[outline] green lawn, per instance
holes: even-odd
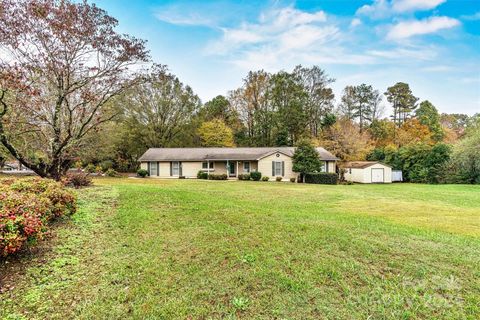
[[[15,288],[0,295],[0,317],[12,318],[153,319],[399,319],[480,319],[480,186],[424,185],[409,184],[334,186],[268,182],[114,179],[97,179],[94,187],[79,191],[80,210],[72,219],[57,226],[51,248],[25,257],[20,261],[27,266],[14,278]]]

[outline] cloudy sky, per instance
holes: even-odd
[[[238,87],[248,71],[262,69],[272,72],[291,69],[299,63],[305,66],[318,65],[336,80],[334,88],[338,102],[342,90],[346,85],[364,83],[371,84],[382,92],[398,81],[409,83],[415,95],[433,102],[441,112],[473,114],[480,111],[480,0],[316,0],[294,1],[202,1],[92,0],[119,20],[119,30],[147,40],[154,62],[168,65],[171,71],[191,87],[204,101]]]

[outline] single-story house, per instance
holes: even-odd
[[[199,171],[204,171],[210,174],[227,174],[229,178],[237,178],[239,174],[245,174],[255,171],[261,172],[263,176],[267,176],[271,178],[282,177],[282,179],[287,181],[291,178],[297,178],[297,173],[293,172],[292,167],[292,159],[295,149],[294,147],[260,147],[256,148],[150,148],[140,157],[139,161],[142,169],[148,170],[150,177],[173,178],[182,176],[186,178],[196,178]],[[337,158],[323,148],[316,148],[323,163],[322,171],[335,173]]]
[[[379,162],[373,161],[354,161],[350,162],[347,162],[341,166],[345,169],[344,176],[345,180],[354,182],[363,183],[392,183],[392,168],[389,166]]]

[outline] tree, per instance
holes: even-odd
[[[322,123],[325,117],[332,112],[333,108],[334,95],[332,90],[329,86],[336,80],[329,77],[324,70],[317,66],[315,66],[308,68],[297,65],[293,71],[293,74],[302,86],[305,94],[304,106],[307,117],[310,134],[315,137],[318,137]]]
[[[353,120],[354,120],[355,107],[356,101],[355,87],[353,86],[346,86],[343,91],[343,93],[341,98],[341,102],[338,107],[340,115],[341,115],[348,119]]]
[[[232,130],[220,119],[214,119],[214,120],[203,123],[198,130],[198,134],[200,137],[202,146],[207,147],[234,147],[233,134]]]
[[[270,74],[262,70],[254,72],[249,72],[247,76],[243,81],[243,86],[231,92],[229,96],[229,100],[231,104],[237,111],[246,128],[247,144],[251,146],[272,146],[275,140],[274,131],[276,124],[275,113],[269,99],[271,87]]]
[[[344,94],[342,97],[342,101],[339,107],[340,112],[345,115],[349,119],[358,121],[361,131],[374,120],[378,119],[379,115],[381,112],[380,105],[381,97],[378,90],[374,90],[371,85],[362,84],[357,86],[347,86],[344,90]]]
[[[431,132],[433,140],[437,142],[441,141],[445,135],[440,123],[440,116],[437,110],[433,104],[432,104],[427,100],[421,102],[418,108],[415,112],[416,117],[421,124],[427,126]]]
[[[425,144],[429,144],[433,145],[435,143],[432,138],[432,134],[430,130],[427,126],[422,124],[416,119],[410,119],[404,122],[400,128],[397,132],[397,137],[396,141],[398,146],[402,146],[407,145],[413,143],[418,143],[420,142]]]
[[[155,66],[151,73],[144,78],[146,79],[129,90],[117,102],[125,107],[123,108],[124,118],[123,120],[130,130],[138,132],[139,134],[137,143],[149,147],[166,147],[177,142],[176,139],[196,114],[200,107],[200,100],[190,87],[185,85],[175,76],[167,71],[166,66]]]
[[[306,130],[308,121],[305,106],[306,98],[307,96],[302,85],[299,83],[299,79],[293,74],[282,71],[271,76],[271,103],[273,108],[277,113],[277,125],[279,130],[286,130],[288,133],[290,145],[295,144],[299,138],[303,136]]]
[[[381,120],[374,120],[371,124],[369,130],[371,136],[374,140],[377,147],[383,147],[390,144],[394,144],[394,140],[395,124],[387,119]]]
[[[346,118],[340,118],[336,123],[326,130],[324,132],[322,137],[321,144],[339,158],[346,161],[364,160],[373,148],[371,139],[367,131],[361,132],[359,126],[352,121]]]
[[[453,148],[452,158],[448,172],[450,173],[448,179],[449,182],[460,183],[480,184],[480,127],[475,130],[470,131],[466,137],[458,142]]]
[[[307,140],[301,140],[298,144],[295,150],[294,154],[292,158],[293,165],[292,170],[301,174],[303,183],[305,181],[305,174],[310,173],[316,172],[320,172],[322,164],[317,151],[311,142]]]
[[[399,127],[409,118],[411,113],[416,107],[416,103],[419,99],[413,95],[408,84],[402,82],[398,82],[393,86],[386,89],[388,90],[384,93],[386,96],[388,102],[392,103],[393,109],[393,114],[392,118],[394,123]]]
[[[66,0],[0,0],[0,50],[6,53],[0,62],[0,141],[12,156],[41,176],[58,179],[64,174],[90,134],[94,133],[102,124],[111,120],[116,115],[107,104],[111,99],[140,80],[131,70],[130,66],[148,61],[148,55],[143,41],[116,32],[117,21],[101,9],[84,1],[79,3]]]

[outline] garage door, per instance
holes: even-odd
[[[372,183],[383,183],[384,181],[384,169],[377,169],[373,168],[371,169],[372,173]]]

